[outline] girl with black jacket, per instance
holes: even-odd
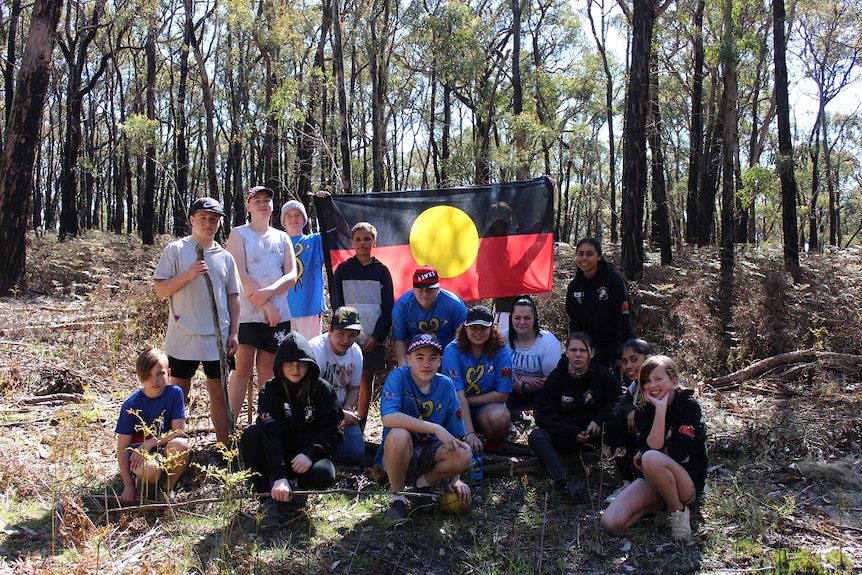
[[[311,489],[326,489],[335,481],[335,467],[331,460],[333,454],[343,440],[342,424],[344,412],[330,383],[320,378],[320,370],[308,341],[299,332],[290,332],[277,349],[274,365],[274,377],[267,382],[259,392],[257,422],[245,429],[240,439],[240,452],[247,467],[255,473],[252,480],[255,491],[261,493],[270,492],[271,499],[264,501],[265,518],[277,515],[278,509],[269,502],[286,503],[293,501],[293,489],[290,480],[294,480],[295,486]]]

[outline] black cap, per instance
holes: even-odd
[[[193,203],[189,212],[190,217],[199,211],[205,211],[217,214],[217,215],[224,216],[224,212],[220,202],[210,197],[204,197],[200,198],[197,198]]]

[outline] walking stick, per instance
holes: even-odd
[[[234,425],[234,420],[232,410],[230,405],[228,389],[228,374],[229,370],[218,314],[217,306],[213,284],[208,272],[204,277],[208,290],[215,329],[220,364],[221,380],[221,385],[223,393],[225,407],[229,428]],[[204,251],[201,245],[196,242],[195,247],[198,261],[204,260]]]

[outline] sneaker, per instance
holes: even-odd
[[[610,503],[611,502],[616,499],[623,490],[630,485],[630,481],[626,480],[612,493],[606,497],[606,502]]]
[[[670,513],[667,509],[655,511],[654,526],[658,529],[662,529],[668,527],[670,515]]]
[[[687,506],[681,510],[669,512],[668,523],[671,529],[671,537],[676,540],[687,540],[691,538],[690,512]]]
[[[390,504],[389,508],[384,516],[384,520],[391,523],[400,523],[406,521],[408,518],[408,513],[406,503],[401,500],[393,500]]]
[[[274,499],[268,498],[261,501],[259,508],[259,525],[261,529],[266,529],[275,528],[281,525],[282,521],[280,516],[281,514],[281,510],[277,502]]]

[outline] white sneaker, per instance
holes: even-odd
[[[687,540],[691,538],[690,512],[687,506],[680,510],[670,512],[668,522],[671,529],[671,537],[676,540]]]
[[[625,479],[619,488],[618,488],[612,493],[606,497],[606,502],[610,503],[620,495],[625,488],[629,486],[631,482]]]

